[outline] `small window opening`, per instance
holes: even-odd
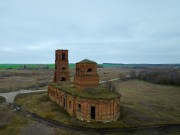
[[[78,104],[78,109],[77,107],[78,112],[81,112],[81,104]]]
[[[64,77],[60,80],[62,81],[66,81],[66,79]]]
[[[79,68],[76,68],[76,71],[79,72],[80,71]]]
[[[71,101],[69,101],[69,109],[71,109]]]
[[[66,55],[64,54],[62,54],[61,57],[62,60],[65,60],[66,59]]]
[[[88,72],[92,72],[92,69],[90,68],[86,71]]]
[[[64,96],[64,100],[63,105],[65,109],[66,107],[66,98]]]
[[[62,70],[65,70],[65,67],[62,67]]]

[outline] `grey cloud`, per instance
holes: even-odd
[[[179,11],[180,1],[176,0],[172,1],[166,0],[154,0],[150,1],[138,0],[137,1],[131,0],[123,1],[115,0],[111,1],[107,0],[89,0],[85,1],[81,0],[51,0],[53,1],[44,0],[34,1],[36,0],[28,1],[18,0],[16,1],[11,0],[7,1],[0,1],[0,63],[54,63],[54,50],[59,49],[69,49],[70,54],[70,62],[75,62],[85,58],[87,58],[101,62],[138,63],[178,63],[180,55],[179,41],[180,23],[180,16]],[[8,56],[10,52],[12,56]]]

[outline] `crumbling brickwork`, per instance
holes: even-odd
[[[110,91],[106,89],[103,93],[101,91],[97,94],[98,89],[100,90],[99,83],[99,76],[97,73],[97,63],[86,59],[77,63],[76,64],[76,72],[74,78],[74,87],[72,82],[70,84],[70,80],[68,64],[68,50],[56,50],[56,54],[54,79],[54,83],[48,85],[48,95],[52,101],[56,102],[59,106],[63,107],[71,116],[76,117],[81,120],[88,121],[88,122],[97,121],[106,122],[113,121],[117,120],[120,116],[120,94]],[[88,91],[93,92],[94,90],[94,93],[88,93]],[[103,95],[103,94],[107,92],[109,94]],[[64,86],[68,86],[69,87],[64,87]],[[95,92],[96,96],[94,94]],[[67,83],[62,83],[65,82]],[[90,94],[91,96],[88,95]]]
[[[77,88],[82,89],[96,87],[100,86],[99,85],[99,75],[97,73],[97,63],[86,59],[77,63],[76,64],[76,73],[74,77],[74,83]]]
[[[97,121],[104,122],[116,121],[119,118],[120,114],[120,97],[118,97],[111,99],[101,99],[101,100],[85,98],[71,95],[62,91],[61,90],[61,89],[49,85],[48,88],[48,93],[50,98],[55,102],[65,109],[71,116],[76,117],[81,120],[89,122]]]
[[[55,55],[56,55],[55,58],[55,67],[54,78],[54,82],[59,83],[57,82],[66,81],[70,81],[69,71],[68,56],[68,50],[56,50]]]

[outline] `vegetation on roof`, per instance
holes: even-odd
[[[88,59],[85,59],[79,62],[77,63],[86,64],[97,64],[97,63]]]
[[[103,87],[91,88],[86,89],[82,90],[80,90],[76,88],[70,83],[60,83],[62,84],[56,83],[52,83],[49,85],[51,85],[73,96],[78,96],[84,98],[99,99],[111,99],[120,97],[120,94],[116,92],[110,90]]]

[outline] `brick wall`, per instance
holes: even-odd
[[[91,63],[76,63],[76,73],[74,77],[74,83],[77,88],[80,89],[88,88],[97,87],[99,86],[99,75],[97,73],[97,64]]]
[[[103,122],[114,121],[118,119],[120,115],[120,97],[119,97],[115,99],[100,100],[94,99],[89,99],[77,97],[70,95],[61,91],[61,90],[49,85],[48,88],[48,94],[51,99],[65,109],[69,114],[69,115],[77,117],[78,119],[88,121],[88,122],[93,121],[99,121]],[[95,107],[95,117],[96,118],[92,119],[91,115],[92,117],[92,107]]]

